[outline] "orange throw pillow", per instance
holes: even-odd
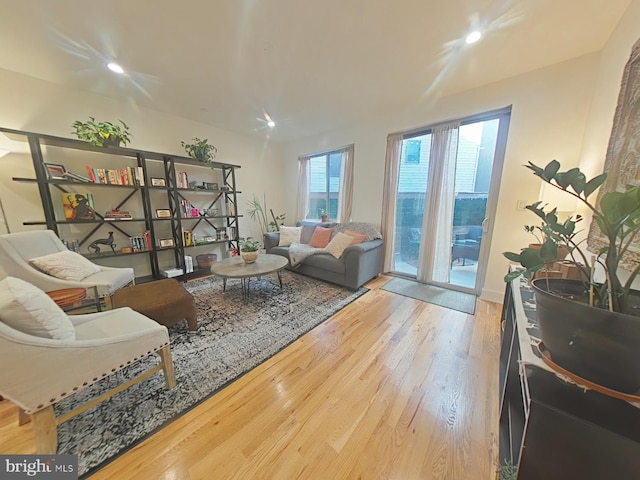
[[[309,242],[309,246],[317,248],[325,248],[330,241],[332,233],[334,229],[330,228],[321,227],[317,226],[315,229]]]
[[[345,229],[344,234],[348,235],[354,238],[354,239],[351,244],[353,245],[362,243],[367,238],[366,235],[362,234],[350,230],[346,230]]]

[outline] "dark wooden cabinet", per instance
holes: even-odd
[[[517,279],[506,287],[502,319],[502,340],[500,356],[500,464],[517,466],[517,480],[562,479],[600,480],[605,479],[640,479],[640,408],[629,403],[565,381],[546,365],[535,353],[535,312],[527,317],[523,304],[532,305],[532,295]]]
[[[61,239],[76,242],[81,253],[93,261],[108,264],[109,260],[132,255],[146,257],[145,268],[151,275],[136,275],[138,282],[162,277],[162,271],[168,269],[184,269],[183,279],[199,274],[194,257],[201,253],[208,253],[206,246],[218,247],[223,256],[238,246],[238,190],[236,184],[236,165],[216,162],[206,165],[187,157],[119,147],[97,147],[82,141],[28,132],[0,128],[0,132],[12,140],[27,143],[36,177],[13,177],[14,181],[36,184],[45,219],[24,219],[23,225],[42,225],[56,232]],[[94,198],[103,198],[102,208],[95,208],[95,218],[87,221],[66,221],[60,195],[72,195],[84,190]],[[103,182],[86,182],[64,177],[60,172],[71,169],[76,175],[88,177],[88,167],[113,172],[122,172],[122,182],[118,176]],[[95,238],[105,237],[112,231],[118,238],[116,251],[105,246],[98,255],[87,248]],[[131,219],[106,218],[106,212],[113,209],[130,211]],[[143,237],[145,247],[129,249],[132,238]],[[186,255],[193,257],[194,273],[186,274]],[[196,213],[192,213],[184,205],[193,205]],[[160,210],[166,213],[166,217],[158,215]]]

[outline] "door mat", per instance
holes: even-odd
[[[381,289],[405,296],[469,314],[475,314],[476,296],[471,294],[460,292],[401,278],[394,278],[385,284]]]

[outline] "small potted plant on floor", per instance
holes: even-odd
[[[640,185],[628,186],[624,192],[617,191],[604,193],[598,206],[589,198],[607,179],[606,172],[589,180],[577,167],[561,173],[559,162],[554,160],[542,168],[530,162],[526,167],[533,171],[534,175],[551,186],[577,198],[592,214],[594,221],[606,239],[606,245],[590,259],[581,246],[575,229],[577,220],[571,218],[559,223],[555,210],[546,214],[537,203],[526,207],[542,220],[543,227],[550,232],[540,249],[529,247],[522,249],[520,253],[506,252],[505,257],[523,267],[520,271],[510,272],[504,281],[510,281],[522,274],[527,278],[558,258],[558,246],[562,243],[569,247],[571,262],[581,270],[584,281],[542,278],[531,282],[535,293],[537,318],[543,342],[555,363],[581,378],[612,389],[627,393],[637,392],[640,386],[640,296],[630,288],[640,269],[640,264],[635,265],[625,281],[620,275],[620,266],[624,255],[640,230]],[[599,280],[594,273],[597,265],[601,266],[602,274]]]
[[[188,156],[198,161],[212,166],[217,151],[216,147],[208,143],[208,139],[202,140],[196,137],[192,139],[193,143],[189,144],[181,140],[181,145],[185,150]]]
[[[94,117],[88,117],[91,119],[87,122],[76,121],[71,125],[75,130],[73,133],[80,139],[88,142],[93,145],[101,147],[127,145],[130,140],[129,126],[121,120],[118,120],[122,126],[117,125],[110,122],[96,122]]]
[[[252,237],[247,237],[239,240],[240,254],[245,263],[253,263],[257,260],[258,252],[262,246],[261,242],[257,240],[252,239]]]

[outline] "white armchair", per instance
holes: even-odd
[[[132,268],[115,268],[98,265],[100,271],[92,274],[80,281],[63,280],[42,272],[31,265],[28,260],[54,253],[67,251],[66,247],[52,230],[37,230],[0,235],[0,270],[4,270],[6,275],[20,278],[38,287],[45,292],[69,288],[82,288],[97,287],[99,297],[105,299],[105,303],[110,307],[110,300],[115,291],[134,282],[134,272]]]
[[[120,308],[98,313],[68,316],[75,331],[75,340],[60,340],[27,334],[8,325],[3,314],[9,307],[5,307],[4,312],[0,312],[0,395],[9,400],[21,408],[21,424],[25,413],[30,415],[35,435],[36,449],[38,454],[51,454],[56,452],[58,425],[162,369],[169,389],[175,386],[173,366],[171,361],[168,331],[165,327],[129,308]],[[145,372],[68,413],[56,419],[52,404],[156,352],[160,355],[161,362]]]

